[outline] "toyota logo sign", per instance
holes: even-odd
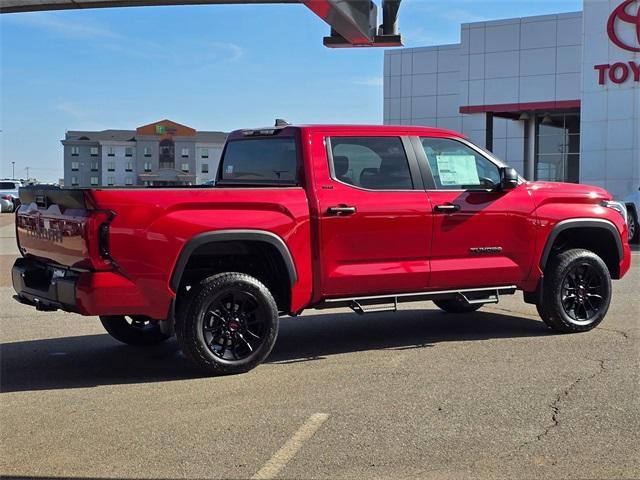
[[[610,16],[608,21],[607,28],[608,35],[612,43],[623,49],[634,52],[640,52],[640,0],[626,0],[614,10]],[[632,33],[628,38],[620,38],[619,31],[622,23],[633,25],[635,32],[635,39]]]

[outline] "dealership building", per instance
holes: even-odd
[[[619,198],[640,187],[640,0],[584,0],[583,11],[560,14],[462,24],[460,44],[386,50],[384,60],[384,124],[428,125],[459,131],[512,165],[527,179],[578,182],[602,186]]]
[[[131,130],[77,131],[68,131],[62,141],[64,148],[64,184],[68,186],[90,187],[95,186],[172,185],[188,185],[199,184],[215,179],[218,165],[227,134],[223,132],[199,131],[187,126],[168,120],[163,120]]]

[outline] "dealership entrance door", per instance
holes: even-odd
[[[579,183],[580,131],[580,115],[576,112],[571,113],[544,113],[535,115],[535,180]]]

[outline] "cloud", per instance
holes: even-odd
[[[383,86],[383,76],[370,76],[372,77],[367,77],[357,78],[352,82],[356,85],[364,86],[379,87]]]
[[[228,42],[214,42],[209,44],[216,49],[220,50],[224,55],[224,51],[230,54],[228,59],[234,61],[238,60],[245,55],[246,52],[244,48],[234,43]]]
[[[25,26],[45,30],[63,37],[79,38],[102,39],[106,38],[115,39],[124,39],[121,35],[103,26],[97,24],[93,24],[84,19],[81,22],[69,20],[73,17],[64,18],[55,14],[37,12],[39,13],[33,13],[10,16],[10,20]]]

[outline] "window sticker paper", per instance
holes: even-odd
[[[460,185],[479,185],[480,183],[474,155],[436,155],[438,173],[440,178],[440,182],[443,186]]]

